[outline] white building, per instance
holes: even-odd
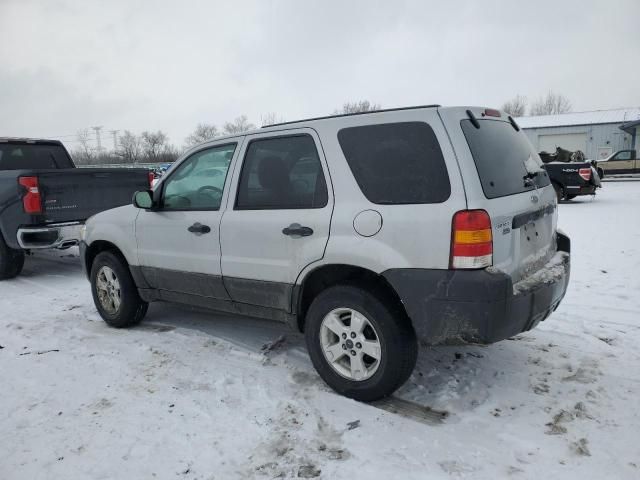
[[[529,138],[534,147],[539,152],[543,151],[553,153],[557,147],[572,151],[579,150],[583,151],[588,159],[596,159],[603,158],[618,150],[631,149],[640,150],[640,106],[626,109],[605,110],[549,115],[520,117],[516,119]]]

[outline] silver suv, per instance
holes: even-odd
[[[324,381],[339,393],[367,402],[390,394],[405,382],[415,366],[418,343],[430,345],[453,342],[493,343],[532,328],[555,311],[566,290],[569,276],[569,238],[556,229],[557,199],[541,161],[514,120],[502,112],[486,108],[423,106],[290,122],[203,143],[186,152],[151,191],[137,192],[133,204],[94,215],[87,223],[82,235],[81,251],[97,309],[109,326],[126,327],[142,321],[150,301],[176,302],[284,322],[304,333],[311,360]]]

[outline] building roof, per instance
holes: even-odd
[[[640,128],[640,119],[638,120],[637,120],[625,123],[619,126],[620,129],[628,133],[633,135],[633,130],[637,128]]]
[[[616,123],[622,123],[640,120],[640,107],[629,107],[620,109],[589,111],[550,115],[530,116],[519,117],[516,119],[519,126],[523,128],[538,128],[568,126],[597,124]]]

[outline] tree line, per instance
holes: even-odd
[[[75,162],[80,165],[131,164],[150,163],[155,164],[170,163],[176,160],[183,151],[202,142],[224,136],[236,135],[256,128],[255,124],[251,123],[246,115],[241,115],[232,121],[224,122],[220,127],[212,123],[199,123],[191,134],[187,136],[182,147],[178,147],[170,143],[167,133],[160,131],[144,131],[138,135],[126,129],[117,140],[116,148],[110,151],[104,150],[99,151],[92,144],[92,138],[88,129],[79,131],[77,135],[78,146],[71,152]],[[549,91],[546,95],[537,99],[529,105],[525,96],[517,95],[502,105],[502,110],[515,117],[530,115],[544,115],[570,112],[573,106],[566,96]],[[333,115],[358,113],[379,110],[382,105],[366,100],[345,103],[339,108],[332,111]],[[284,116],[271,112],[261,116],[260,126],[265,126],[285,122]]]
[[[526,97],[521,95],[517,95],[513,98],[502,105],[502,110],[514,117],[519,117],[527,115],[527,109],[530,116],[568,113],[572,111],[572,104],[568,98],[561,94],[549,91],[546,95],[538,98],[529,105]]]
[[[178,147],[170,143],[168,135],[162,131],[143,131],[140,135],[126,129],[117,139],[115,148],[111,150],[99,149],[93,144],[94,139],[88,129],[84,129],[77,132],[77,147],[70,151],[76,165],[140,164],[148,163],[153,164],[170,163],[174,161],[187,149],[202,142],[224,136],[236,135],[256,128],[255,124],[251,123],[246,115],[241,115],[232,121],[224,122],[220,127],[211,123],[199,123],[191,134],[187,136],[182,147]],[[335,110],[333,114],[346,113],[353,113],[380,109],[379,105],[365,100],[355,102],[347,102],[339,109]],[[274,112],[261,115],[260,125],[265,126],[285,122],[284,117]]]

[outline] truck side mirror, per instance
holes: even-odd
[[[133,205],[137,208],[148,210],[153,208],[154,204],[153,200],[152,191],[148,190],[144,190],[142,191],[138,191],[134,194],[133,199]]]

